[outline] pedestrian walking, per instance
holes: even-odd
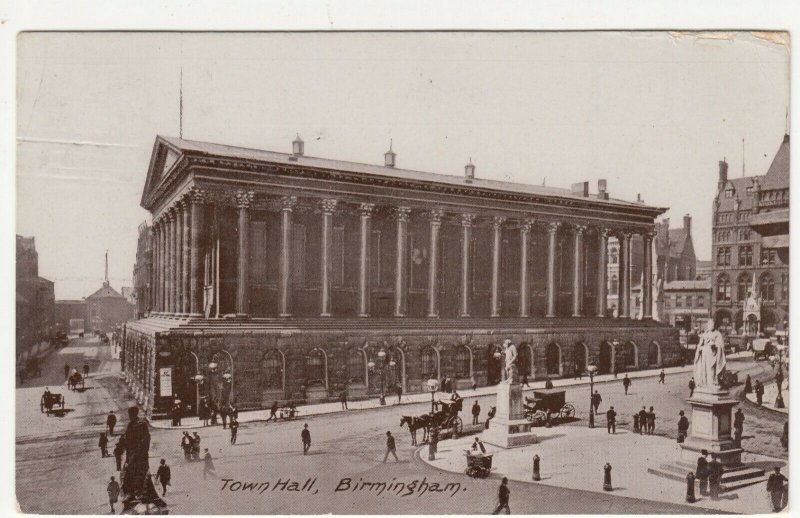
[[[690,380],[688,384],[688,385],[690,392],[690,398],[693,397],[693,394],[696,387],[696,384],[693,376]]]
[[[390,431],[385,432],[387,436],[386,443],[386,450],[385,455],[383,461],[385,463],[389,455],[392,454],[397,462],[400,462],[396,454],[396,446],[395,439],[392,435]]]
[[[678,421],[678,436],[677,443],[683,443],[688,435],[689,421],[682,409],[679,413],[680,417]]]
[[[632,382],[630,378],[629,378],[627,374],[626,373],[622,381],[624,389],[625,395],[629,394],[628,393],[629,387],[631,386]]]
[[[714,456],[708,465],[708,480],[711,498],[715,500],[718,499],[721,489],[721,479],[723,471],[722,466],[718,459]]]
[[[111,514],[115,514],[114,504],[117,503],[120,493],[120,484],[116,481],[114,476],[110,476],[110,481],[107,486],[107,492],[110,506],[111,510]]]
[[[473,381],[472,386],[473,391],[475,391],[477,388],[477,382],[475,381]]]
[[[171,472],[170,468],[166,463],[165,459],[162,458],[156,475],[156,482],[162,486],[162,496],[165,496],[167,491],[167,486],[170,485],[171,477]]]
[[[176,400],[171,410],[172,424],[174,426],[181,426],[182,408],[179,400]]]
[[[198,409],[198,415],[199,419],[203,421],[203,426],[208,426],[209,422],[209,410],[207,402],[205,398],[201,398],[200,403]]]
[[[475,424],[479,424],[479,417],[481,409],[478,400],[475,400],[471,410],[473,418],[472,424],[475,425]]]
[[[232,417],[229,425],[231,437],[230,438],[230,442],[233,446],[236,444],[239,425],[238,420]]]
[[[554,388],[554,386],[552,382],[548,376],[546,379],[545,385],[545,389],[550,389]]]
[[[181,447],[184,453],[185,460],[191,460],[192,456],[192,446],[193,442],[191,437],[188,432],[184,431],[181,440]]]
[[[118,472],[121,471],[123,454],[125,453],[124,443],[124,439],[125,435],[122,434],[114,448],[113,453],[115,458],[116,464],[116,469]]]
[[[639,412],[640,434],[640,435],[646,433],[647,429],[647,412],[645,407],[643,406],[641,410]]]
[[[743,425],[745,418],[741,408],[737,408],[737,410],[734,415],[734,439],[736,442],[737,447],[741,447],[741,443],[743,435]]]
[[[396,392],[398,399],[397,404],[401,404],[401,402],[403,391],[402,385],[398,383],[396,386]]]
[[[268,419],[267,418],[267,422],[274,419],[276,422],[277,420],[277,415],[278,405],[277,401],[274,401],[274,402],[270,409],[270,415]]]
[[[665,370],[664,372],[663,368],[659,374],[659,383],[664,384],[665,384]]]
[[[503,477],[500,485],[498,489],[498,503],[492,514],[499,514],[501,510],[505,509],[505,514],[511,514],[509,505],[510,495],[510,491],[508,487],[508,481],[507,477]]]
[[[63,369],[64,371],[65,380],[67,380],[69,378],[70,370],[70,366],[67,364],[65,364]]]
[[[88,377],[90,370],[90,368],[88,364],[84,364],[83,367],[84,376],[87,377]]]
[[[347,401],[347,394],[345,389],[344,389],[340,392],[339,399],[340,397],[341,409],[344,410],[348,410]]]
[[[789,481],[784,475],[780,473],[780,467],[776,466],[773,473],[769,476],[766,489],[770,496],[773,512],[779,512],[786,506],[786,485]]]
[[[753,390],[751,376],[748,374],[746,377],[744,387],[744,393],[747,394],[752,393]]]
[[[303,454],[306,455],[310,448],[311,444],[311,435],[307,424],[304,424],[304,427],[301,433],[301,437],[303,445]]]
[[[757,402],[759,406],[763,404],[764,387],[760,380],[756,380],[755,387],[755,391]]]
[[[228,428],[227,427],[228,407],[227,409],[224,405],[219,409],[219,414],[221,418],[223,430],[224,429]]]
[[[193,437],[191,438],[192,452],[192,458],[195,460],[199,460],[200,450],[201,439],[197,432],[193,432]]]
[[[594,393],[591,397],[591,402],[594,408],[594,413],[597,414],[599,406],[602,401],[602,397],[601,396],[597,390],[596,389]]]
[[[234,404],[230,404],[229,407],[228,413],[229,419],[232,418],[237,420],[238,422],[238,409]]]
[[[782,390],[783,386],[784,376],[780,367],[775,377],[776,384],[779,391]]]
[[[108,447],[108,440],[106,432],[101,432],[100,435],[98,445],[101,451],[101,457],[104,458],[108,456],[107,445]]]
[[[215,468],[212,457],[208,449],[206,447],[204,457],[204,463],[203,478],[206,479],[208,475],[216,476]]]
[[[615,425],[616,423],[616,417],[617,413],[615,411],[612,405],[606,413],[607,421],[607,427],[608,433],[615,433],[616,429]]]
[[[697,461],[697,465],[695,473],[696,478],[699,482],[700,495],[708,495],[708,482],[709,472],[707,456],[708,456],[708,450],[703,449],[700,456]]]
[[[114,435],[114,429],[116,425],[117,419],[116,415],[115,415],[114,411],[110,411],[107,417],[106,423],[108,430],[109,435],[112,436]]]
[[[655,427],[656,414],[655,414],[653,405],[651,406],[647,415],[647,433],[651,435],[653,434]]]

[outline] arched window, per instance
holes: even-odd
[[[636,345],[632,342],[628,342],[625,344],[624,353],[625,367],[634,368],[638,366],[637,355],[637,350]]]
[[[738,277],[737,282],[737,301],[742,301],[746,300],[748,292],[750,288],[750,283],[752,278],[750,274],[745,272]]]
[[[455,356],[455,376],[458,378],[468,378],[471,376],[470,367],[470,351],[463,345],[457,348]]]
[[[531,350],[530,345],[526,343],[521,343],[517,348],[518,353],[518,357],[516,362],[519,376],[531,376]]]
[[[272,350],[266,354],[263,360],[263,371],[265,379],[265,384],[267,388],[276,389],[283,389],[283,363],[281,354],[277,351]]]
[[[647,359],[648,366],[660,366],[661,360],[660,346],[655,342],[651,342],[648,347],[648,361]]]
[[[551,343],[547,345],[545,353],[545,361],[547,373],[549,375],[560,375],[560,349],[558,345],[554,343]]]
[[[765,301],[775,301],[774,281],[772,275],[768,273],[764,273],[760,279],[760,292],[761,298]]]
[[[610,279],[610,285],[609,290],[611,294],[616,294],[618,291],[618,279],[617,275],[612,275]]]
[[[435,351],[431,347],[427,347],[421,352],[422,375],[424,379],[432,379],[430,378],[438,379],[437,359]]]
[[[716,300],[722,302],[731,300],[731,287],[729,278],[726,274],[722,274],[717,278],[716,289]]]
[[[348,381],[355,383],[365,383],[365,360],[363,351],[359,349],[351,349],[348,354],[347,364],[348,368]]]
[[[315,349],[309,353],[309,354],[306,358],[306,377],[309,381],[325,383],[325,361],[324,354],[320,349]]]

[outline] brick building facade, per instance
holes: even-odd
[[[38,275],[38,255],[35,244],[35,238],[16,235],[16,298],[15,302],[16,314],[16,339],[17,355],[32,345],[50,339],[52,334],[55,330],[55,309],[54,286],[53,282]]]

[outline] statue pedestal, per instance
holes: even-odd
[[[531,431],[532,423],[523,417],[523,408],[522,389],[520,383],[508,383],[504,382],[498,385],[497,395],[496,414],[490,421],[489,429],[483,432],[483,441],[503,448],[510,448],[538,443],[537,436]]]

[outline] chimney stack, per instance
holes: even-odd
[[[725,158],[721,161],[719,161],[719,172],[718,187],[718,191],[722,191],[724,188],[728,178],[727,175],[728,169],[728,165]]]
[[[687,236],[691,236],[691,223],[692,219],[690,214],[685,214],[683,218],[683,222],[685,233],[686,231]]]
[[[475,167],[472,163],[471,158],[470,156],[469,162],[465,167],[465,181],[468,183],[472,183],[475,177]]]
[[[599,179],[598,182],[598,197],[599,199],[608,200],[609,198],[607,191],[607,183],[606,179]]]
[[[584,197],[588,197],[589,191],[589,181],[583,182],[573,183],[571,187],[571,193],[574,195]]]
[[[394,168],[396,163],[396,155],[393,151],[392,146],[392,141],[390,138],[390,147],[388,151],[384,154],[385,162],[386,167]]]
[[[642,203],[644,202],[643,198],[642,198],[640,193],[637,193],[637,201],[638,203]]]
[[[304,142],[298,133],[295,140],[292,142],[293,156],[304,156]]]

